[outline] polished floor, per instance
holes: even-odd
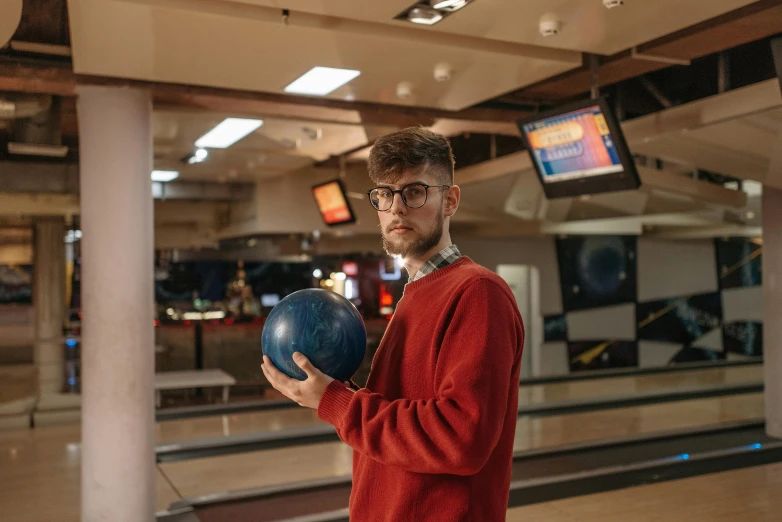
[[[79,425],[63,425],[24,430],[0,432],[0,509],[0,519],[25,522],[54,520],[66,522],[79,520],[79,498],[80,436]],[[523,417],[518,420],[515,450],[539,449],[567,444],[745,420],[756,420],[764,417],[762,394],[739,395],[545,417]],[[162,511],[179,498],[293,482],[309,479],[350,474],[352,457],[350,448],[339,442],[335,442],[160,464],[157,477],[157,508]],[[754,381],[762,378],[760,367],[750,366],[736,368],[549,384],[521,388],[522,400],[531,403],[623,394],[641,390]],[[200,438],[218,437],[320,423],[312,410],[298,408],[288,410],[161,422],[157,426],[157,438],[159,443]]]
[[[523,417],[518,420],[514,447],[515,451],[532,450],[612,438],[646,434],[740,421],[762,419],[764,415],[762,394],[746,394],[737,396],[659,404],[538,418]],[[259,451],[161,464],[159,468],[166,474],[183,496],[187,497],[268,486],[276,484],[347,475],[351,473],[352,449],[340,442]]]
[[[37,522],[77,522],[80,516],[80,447],[77,426],[53,426],[32,430],[18,430],[0,433],[0,521]],[[158,510],[164,510],[179,497],[160,471],[156,475],[156,506]]]
[[[519,387],[519,405],[527,405],[618,396],[663,389],[684,389],[697,386],[762,382],[763,370],[761,365],[737,367],[610,378],[604,379],[554,383]],[[285,410],[198,418],[163,422],[158,424],[158,441],[168,442],[199,438],[211,438],[263,431],[276,430],[322,424],[311,410],[291,409]]]
[[[776,464],[753,467],[619,490],[521,507],[508,509],[507,522],[528,522],[532,521],[563,522],[777,522],[782,518],[782,464]]]

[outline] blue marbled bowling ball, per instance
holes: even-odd
[[[304,381],[307,375],[293,362],[292,355],[297,351],[305,355],[319,370],[333,378],[342,381],[350,379],[359,368],[365,355],[367,338],[365,325],[359,312],[351,302],[335,292],[319,289],[308,289],[295,292],[282,299],[272,310],[267,319],[262,334],[262,349],[264,354],[269,357],[276,367],[290,377]]]

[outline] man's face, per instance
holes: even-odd
[[[429,188],[425,204],[419,208],[410,208],[405,205],[400,194],[395,194],[391,208],[387,211],[378,211],[384,250],[390,255],[399,255],[404,259],[423,255],[439,243],[442,236],[445,215],[444,208],[445,193],[447,189],[441,188]],[[425,174],[417,174],[405,173],[396,183],[378,184],[378,186],[399,190],[410,183],[421,183],[432,186],[441,185],[433,176]]]

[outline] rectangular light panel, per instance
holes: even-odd
[[[210,131],[196,141],[194,146],[205,148],[216,148],[223,149],[229,147],[255,130],[263,124],[262,120],[245,119],[237,118],[227,118]]]
[[[175,179],[179,176],[179,172],[175,171],[159,170],[153,170],[151,174],[151,180],[157,182],[167,182],[171,181]]]
[[[360,75],[360,71],[325,67],[315,67],[287,86],[284,90],[289,93],[313,95],[327,95]]]

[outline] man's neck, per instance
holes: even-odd
[[[452,245],[450,237],[443,237],[440,242],[431,249],[420,256],[409,257],[404,259],[403,262],[406,268],[410,278],[413,278],[423,265],[425,263],[435,255],[444,249]]]

